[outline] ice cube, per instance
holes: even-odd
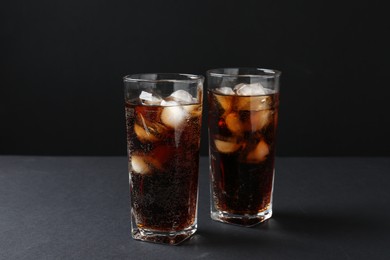
[[[159,96],[155,94],[144,91],[142,91],[139,97],[141,100],[142,104],[147,105],[160,105],[162,98]]]
[[[192,116],[193,117],[197,117],[201,116],[202,111],[202,107],[200,105],[196,104],[194,105],[186,105],[182,106],[185,111],[189,113],[188,114]]]
[[[222,88],[218,88],[217,87],[216,92],[226,95],[233,95],[235,94],[233,90],[229,87],[220,87]]]
[[[187,104],[196,103],[197,101],[197,100],[193,98],[191,94],[184,90],[178,90],[174,92],[169,96],[173,99],[173,100],[178,102],[182,104]],[[168,98],[169,100],[169,97]]]
[[[240,112],[240,119],[242,122],[242,126],[243,124],[244,131],[248,131],[255,132],[261,130],[266,127],[271,123],[273,122],[274,118],[274,111],[272,110],[261,110],[259,111],[250,111]]]
[[[134,130],[136,134],[138,139],[142,142],[154,142],[158,140],[158,138],[153,134],[151,132],[148,127],[147,127],[145,123],[144,126],[141,126],[137,124],[134,124]]]
[[[148,165],[143,157],[138,155],[132,155],[131,158],[131,162],[132,170],[137,173],[142,174],[147,174],[151,172],[151,168],[150,165]]]
[[[269,125],[272,121],[273,119],[274,111],[272,110],[263,110],[259,111],[251,112],[250,117],[250,124],[248,128],[252,128],[250,129],[254,132],[262,129]]]
[[[229,95],[231,96],[219,95],[215,95],[215,97],[217,101],[221,107],[224,111],[224,115],[228,114],[231,111],[233,103],[233,96]]]
[[[228,129],[235,135],[240,135],[243,133],[244,129],[243,123],[241,121],[238,114],[234,112],[232,112],[226,116],[225,121],[226,124]]]
[[[269,153],[269,148],[267,143],[263,140],[261,140],[252,151],[249,152],[246,159],[247,159],[247,162],[252,163],[258,163],[263,161],[266,160],[267,157]]]
[[[178,102],[174,101],[162,101],[161,106],[166,106],[163,110],[161,114],[161,119],[162,123],[169,127],[174,128],[176,128],[182,125],[185,121],[188,115],[188,113]]]
[[[253,97],[240,97],[235,100],[235,104],[234,105],[235,109],[240,110],[258,111],[259,110],[269,109],[272,107],[272,103],[273,101],[271,96],[257,96]]]
[[[148,154],[142,154],[144,155],[137,154],[133,154],[131,157],[131,167],[134,172],[141,174],[149,174],[153,171],[157,170],[160,171],[164,171],[163,164],[170,158],[171,154],[168,149],[168,151],[164,148],[166,147],[161,147],[160,150],[164,149],[164,152],[162,156],[160,152],[156,150],[157,149],[153,150]]]
[[[241,83],[235,86],[234,89],[237,95],[246,96],[261,95],[265,95],[266,93],[263,86],[258,82],[254,83],[248,84]]]
[[[271,89],[265,88],[264,89],[265,93],[269,95],[270,94],[274,94],[275,92],[276,91]]]
[[[241,146],[241,144],[239,144],[234,140],[233,139],[224,141],[222,140],[215,139],[214,142],[216,147],[219,152],[224,153],[232,153],[238,150]]]
[[[171,101],[167,101],[163,100],[162,101],[160,105],[163,106],[176,106],[180,105],[178,102],[170,100]]]
[[[140,113],[138,113],[136,118],[136,122],[134,126],[134,130],[138,138],[141,142],[149,141],[151,142],[158,141],[158,139],[161,139],[168,130],[167,127],[160,123],[155,120],[157,119],[153,117],[152,120],[148,120]]]

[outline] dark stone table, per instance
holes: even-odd
[[[127,161],[125,157],[48,157],[26,156],[0,156],[0,259],[225,259],[390,259],[390,158],[277,158],[274,198],[274,216],[267,222],[252,228],[244,228],[212,221],[209,215],[208,158],[201,158],[198,231],[192,239],[178,246],[169,246],[135,241],[130,238]]]

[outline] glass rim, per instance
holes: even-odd
[[[154,83],[169,82],[194,83],[200,83],[204,81],[204,77],[203,75],[199,75],[184,73],[137,73],[135,74],[130,74],[123,77],[123,81],[126,82],[147,82]],[[140,77],[143,76],[147,76],[147,75],[151,76],[153,75],[157,76],[158,75],[166,76],[168,78],[166,79],[145,79]],[[178,79],[174,77],[181,76],[188,77],[185,79]]]
[[[254,67],[228,67],[224,68],[219,68],[207,70],[207,74],[208,76],[219,77],[242,77],[259,78],[276,77],[280,77],[280,76],[282,72],[278,70],[273,69],[269,69]],[[224,71],[229,70],[249,70],[260,71],[266,74],[262,75],[250,73],[239,73],[233,74],[235,73],[228,73]]]

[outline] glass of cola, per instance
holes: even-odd
[[[130,190],[131,218],[131,234],[134,239],[152,242],[176,245],[190,237],[196,232],[197,226],[198,172],[199,166],[199,155],[202,109],[203,77],[197,75],[162,73],[158,74],[137,74],[124,77],[125,106],[127,134],[128,160],[128,166]]]
[[[276,131],[278,122],[279,88],[280,71],[255,68],[221,68],[207,71],[208,95],[208,117],[211,199],[211,218],[217,221],[245,226],[252,226],[269,219],[272,215],[272,202],[275,168],[275,151]]]

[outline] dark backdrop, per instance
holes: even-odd
[[[0,59],[0,154],[124,155],[126,151],[122,76],[132,73],[153,72],[180,72],[204,74],[210,68],[238,66],[254,66],[282,70],[280,124],[277,154],[285,156],[318,155],[390,155],[389,120],[389,85],[387,77],[389,66],[389,42],[385,40],[389,32],[388,10],[372,1],[348,1],[332,4],[328,1],[210,1],[200,0],[196,1],[72,0],[55,1],[3,0],[0,9],[1,54]],[[203,131],[202,152],[206,154],[207,135]]]

